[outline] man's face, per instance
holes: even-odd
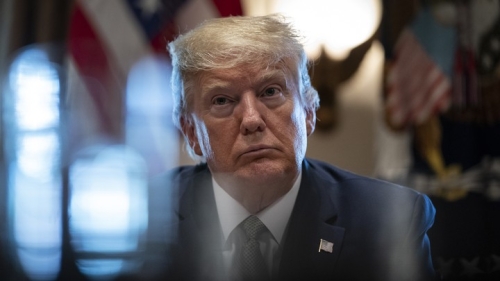
[[[299,96],[297,72],[289,70],[295,68],[274,67],[260,68],[251,66],[203,72],[197,81],[197,85],[192,90],[190,109],[193,122],[183,122],[183,130],[196,154],[204,156],[212,173],[228,176],[237,182],[248,183],[255,185],[270,183],[286,179],[290,181],[295,180],[306,152],[307,136],[314,130],[314,113],[306,112]]]

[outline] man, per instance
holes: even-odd
[[[210,20],[169,44],[173,67],[174,120],[184,135],[188,151],[203,162],[195,167],[180,167],[158,183],[170,188],[174,202],[171,221],[168,226],[166,277],[172,280],[427,280],[433,277],[429,243],[426,232],[433,223],[434,209],[428,198],[412,190],[380,181],[355,175],[322,162],[305,159],[307,137],[314,131],[319,100],[316,90],[311,86],[305,53],[294,30],[279,16],[233,17]]]

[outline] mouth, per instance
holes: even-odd
[[[242,156],[249,155],[247,156],[264,154],[271,152],[270,151],[274,150],[274,148],[270,146],[266,145],[253,145],[255,146],[251,146],[244,150],[242,154],[240,155]]]

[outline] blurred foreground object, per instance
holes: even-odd
[[[5,130],[4,148],[7,165],[7,197],[9,229],[10,250],[8,254],[16,259],[16,263],[30,280],[53,280],[59,275],[62,252],[62,211],[61,136],[61,118],[60,95],[61,84],[58,66],[49,59],[47,50],[41,47],[30,47],[21,50],[11,65],[8,76],[9,87],[4,96],[3,118]]]
[[[68,209],[70,241],[76,258],[75,262],[81,272],[91,280],[110,280],[120,275],[133,275],[138,273],[141,266],[146,244],[146,235],[148,216],[147,168],[141,157],[125,146],[111,146],[93,147],[81,152],[72,164],[69,171],[70,192]]]

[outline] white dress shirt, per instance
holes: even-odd
[[[255,215],[259,218],[270,231],[261,236],[259,239],[261,251],[265,260],[271,275],[276,274],[281,256],[281,250],[280,246],[290,217],[294,206],[300,185],[301,179],[301,173],[300,173],[289,192]],[[245,240],[245,235],[242,229],[236,227],[251,214],[244,207],[227,193],[212,177],[215,199],[218,213],[224,237],[225,245],[223,253],[223,261],[227,275],[231,281],[236,278],[233,265],[234,255],[238,252],[237,245],[242,245]]]

